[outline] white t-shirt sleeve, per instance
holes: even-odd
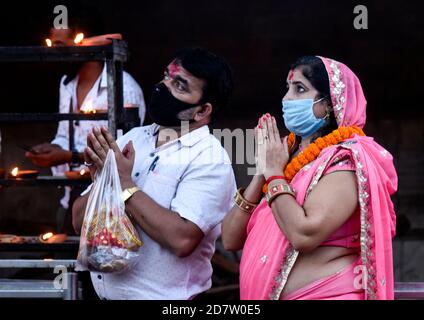
[[[187,171],[182,177],[177,189],[176,194],[171,203],[171,210],[176,212],[182,217],[194,223],[206,234],[216,226],[221,223],[225,216],[232,206],[232,200],[236,190],[236,185],[233,170],[230,163],[216,162],[205,162],[204,156],[200,153],[200,157],[196,158],[190,165]]]

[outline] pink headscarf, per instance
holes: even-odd
[[[358,196],[361,215],[361,259],[363,268],[365,295],[366,299],[394,299],[394,291],[392,248],[391,240],[395,233],[395,215],[390,196],[397,190],[397,177],[391,154],[370,138],[356,135],[340,144],[323,149],[317,159],[301,169],[291,181],[291,185],[296,191],[296,201],[303,206],[307,196],[311,192],[327,169],[341,153],[350,152],[355,164],[358,187]],[[291,245],[277,224],[271,210],[263,200],[252,215],[247,228],[248,235],[246,240],[240,265],[240,299],[279,299],[291,270],[299,254]],[[358,78],[347,66],[334,60],[319,57],[324,63],[329,76],[331,97],[338,126],[364,126],[366,117],[366,101]]]
[[[344,64],[331,59],[318,56],[323,62],[327,71],[329,79],[331,98],[336,119],[339,126],[356,126],[363,128],[366,121],[366,100],[359,80],[355,74]]]

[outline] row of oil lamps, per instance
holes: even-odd
[[[17,167],[15,167],[7,174],[7,178],[14,179],[14,178],[19,179],[23,179],[36,178],[40,172],[36,170],[22,170]],[[65,172],[65,176],[69,179],[74,179],[87,178],[91,175],[87,169],[82,169],[79,171],[69,171]],[[0,169],[0,179],[4,177],[4,173],[3,169]]]

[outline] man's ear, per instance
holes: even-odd
[[[200,121],[210,116],[213,110],[213,106],[209,103],[207,103],[199,107],[199,110],[195,112],[194,119],[196,121]]]

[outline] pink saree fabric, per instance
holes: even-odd
[[[356,261],[334,274],[313,282],[300,289],[280,298],[283,300],[364,300],[365,296],[364,290],[359,287],[361,286],[355,286],[357,274],[356,269],[360,262]]]
[[[392,250],[391,240],[395,233],[395,213],[390,197],[397,189],[397,177],[391,154],[370,138],[356,135],[340,144],[329,147],[323,150],[317,159],[306,166],[292,179],[291,186],[296,190],[296,201],[302,206],[308,195],[331,164],[338,161],[338,156],[347,151],[351,152],[357,178],[359,203],[361,219],[361,242],[360,263],[362,267],[362,285],[365,290],[363,299],[393,299],[394,293]],[[275,221],[271,210],[263,199],[251,216],[247,229],[248,234],[243,251],[240,267],[240,299],[279,299],[288,277],[299,253],[293,248]],[[347,66],[334,60],[320,57],[325,64],[329,77],[332,102],[339,126],[364,126],[366,117],[366,101],[359,80]],[[313,290],[309,290],[307,295],[302,295],[303,299],[320,297],[322,286],[315,286]],[[332,297],[338,296],[348,298],[350,293],[339,292]]]

